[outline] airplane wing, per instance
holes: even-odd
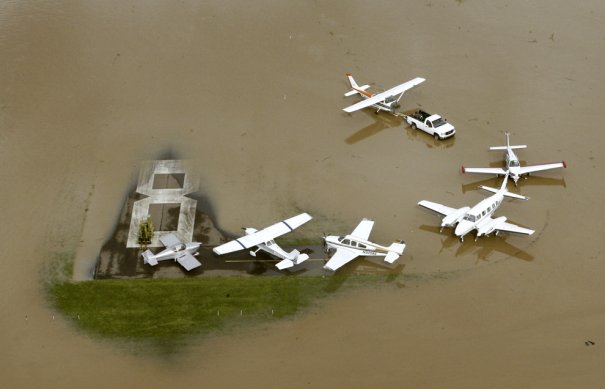
[[[368,240],[370,234],[372,230],[374,223],[374,221],[366,219],[363,219],[359,224],[353,231],[351,235],[364,240]]]
[[[329,270],[335,271],[346,264],[354,259],[359,255],[354,252],[347,250],[342,249],[338,249],[335,253],[323,267]]]
[[[183,243],[173,234],[167,234],[159,237],[159,239],[164,246],[168,247],[180,244]]]
[[[566,167],[566,164],[563,162],[559,162],[557,163],[553,163],[537,165],[528,166],[520,167],[520,174],[526,174],[538,171],[548,170],[557,168]]]
[[[422,200],[417,204],[423,207],[438,213],[444,216],[447,216],[452,213],[456,211],[457,211],[457,209],[448,207],[441,204],[428,201],[424,200]]]
[[[176,257],[176,261],[188,271],[189,271],[200,266],[201,266],[201,264],[194,256],[187,252],[185,252],[180,256]]]
[[[213,251],[219,255],[252,247],[268,241],[292,231],[313,218],[308,213],[303,213],[296,216],[274,224],[264,229],[229,242],[214,248]]]
[[[462,168],[462,172],[465,173],[473,173],[488,174],[501,175],[505,175],[506,171],[502,168],[467,168],[463,166]]]
[[[349,113],[371,106],[375,104],[383,101],[387,98],[403,93],[426,80],[423,78],[418,77],[414,79],[394,87],[384,92],[380,93],[343,109],[344,111]]]
[[[497,230],[516,233],[528,235],[532,235],[535,231],[530,229],[524,228],[511,223],[506,222],[502,222],[497,225],[496,230]]]

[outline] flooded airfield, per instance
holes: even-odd
[[[419,3],[313,2],[209,2],[152,3],[124,2],[4,2],[0,7],[0,150],[3,208],[0,277],[2,307],[0,376],[6,387],[126,386],[296,386],[600,387],[605,376],[601,367],[605,352],[603,204],[605,136],[599,120],[605,95],[603,65],[605,61],[605,5],[597,1],[486,4],[455,0]],[[54,258],[76,256],[74,280],[89,279],[100,249],[113,233],[126,197],[132,192],[143,160],[187,159],[200,174],[200,191],[211,206],[219,229],[235,233],[245,224],[267,225],[303,210],[316,217],[303,232],[306,239],[321,238],[322,233],[347,233],[365,216],[377,220],[371,239],[381,243],[403,238],[409,246],[399,261],[405,274],[423,276],[413,287],[378,287],[334,295],[295,319],[241,329],[237,334],[196,341],[172,359],[133,353],[77,330],[49,307],[44,287]],[[529,164],[565,160],[569,169],[546,172],[521,182],[517,190],[530,201],[506,200],[496,213],[537,232],[531,236],[502,236],[461,243],[447,230],[439,233],[439,218],[415,205],[422,198],[456,207],[475,204],[486,196],[475,185],[498,186],[496,178],[460,174],[460,167],[497,165],[503,154],[486,150],[505,141],[504,131],[511,131],[512,142],[529,145],[518,156]],[[457,128],[455,139],[440,142],[423,133],[414,132],[398,118],[370,112],[344,113],[341,109],[357,100],[343,97],[348,88],[345,71],[379,91],[421,75],[428,80],[403,96],[402,110],[422,109],[444,115]]]

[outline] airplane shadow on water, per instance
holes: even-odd
[[[444,140],[439,140],[435,139],[430,135],[420,130],[416,130],[410,127],[404,119],[385,112],[379,112],[377,115],[373,109],[365,109],[359,112],[361,112],[371,118],[375,122],[357,131],[345,139],[345,142],[350,145],[357,143],[377,134],[386,129],[402,126],[406,132],[408,139],[424,142],[428,148],[449,148],[455,144],[455,136]]]
[[[506,242],[506,237],[500,235],[496,236],[492,235],[488,237],[481,237],[475,241],[473,236],[467,236],[464,242],[460,242],[459,238],[454,235],[451,229],[445,228],[440,232],[440,226],[421,225],[418,229],[440,235],[442,236],[440,253],[447,249],[453,248],[458,245],[455,255],[456,257],[468,255],[477,255],[477,261],[487,261],[494,251],[499,252],[508,256],[527,261],[532,261],[534,257],[521,249]]]
[[[517,190],[510,190],[514,193],[519,193],[521,189],[527,186],[556,186],[567,187],[564,178],[554,178],[538,176],[530,176],[525,178],[520,179],[517,184]],[[478,189],[479,185],[490,186],[494,187],[501,185],[502,178],[498,177],[493,177],[466,184],[461,184],[461,190],[463,194],[469,191],[473,191]],[[509,190],[513,188],[514,184],[509,186]]]
[[[380,113],[376,114],[375,111],[368,109],[361,110],[361,112],[371,118],[375,122],[357,131],[344,140],[347,144],[351,145],[377,134],[385,129],[397,127],[403,123],[402,119],[387,113]]]

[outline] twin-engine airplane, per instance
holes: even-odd
[[[503,216],[493,219],[491,216],[501,203],[502,203],[504,196],[526,200],[530,198],[506,191],[506,186],[508,178],[508,174],[506,174],[500,189],[483,186],[479,187],[495,194],[479,202],[473,207],[463,207],[458,209],[452,208],[436,203],[424,200],[420,201],[418,205],[438,213],[444,216],[441,225],[441,230],[445,227],[455,227],[455,235],[460,237],[462,242],[465,235],[473,230],[477,230],[476,238],[484,235],[488,235],[493,232],[497,235],[499,231],[503,231],[529,235],[533,234],[534,230],[525,228],[506,222],[507,218]]]
[[[261,250],[283,260],[275,265],[280,270],[290,268],[305,261],[310,257],[306,254],[302,254],[296,249],[289,253],[284,251],[273,239],[292,231],[313,218],[305,212],[294,217],[279,222],[259,231],[253,228],[243,228],[246,234],[245,236],[228,242],[213,249],[215,253],[220,255],[256,246],[257,249],[249,252],[251,256],[255,257],[257,252]]]
[[[377,108],[376,114],[377,113],[382,110],[392,113],[399,107],[399,101],[405,92],[425,81],[425,79],[419,77],[406,82],[381,93],[375,94],[366,91],[370,86],[368,85],[358,86],[351,74],[347,73],[348,78],[352,89],[344,95],[346,96],[351,96],[357,94],[364,98],[364,100],[343,109],[346,112],[350,113],[371,106]]]
[[[324,237],[327,250],[332,249],[336,249],[336,251],[325,265],[324,268],[328,270],[335,271],[352,260],[359,256],[384,256],[386,262],[392,263],[402,255],[406,244],[402,241],[392,244],[388,247],[382,246],[368,241],[368,239],[374,224],[373,220],[363,219],[350,235],[342,236],[330,236]]]
[[[518,159],[513,150],[526,148],[526,145],[510,145],[509,137],[510,133],[506,132],[507,146],[493,146],[488,149],[493,150],[505,150],[505,168],[465,168],[463,165],[461,169],[463,173],[474,173],[489,174],[504,175],[508,173],[513,180],[516,186],[520,177],[529,175],[530,173],[558,168],[567,168],[565,161],[560,162],[528,166],[521,167]]]
[[[144,263],[154,267],[160,261],[172,259],[189,271],[202,265],[193,255],[198,255],[197,249],[201,246],[200,242],[183,243],[173,234],[168,234],[160,237],[159,239],[166,248],[159,253],[154,255],[150,250],[147,250],[141,254],[143,258]]]

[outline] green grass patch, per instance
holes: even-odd
[[[75,283],[69,282],[58,283],[50,287],[50,295],[54,306],[76,325],[86,331],[99,336],[154,344],[170,349],[182,343],[185,338],[219,332],[243,325],[247,326],[290,316],[311,305],[318,299],[338,290],[348,289],[353,286],[382,284],[386,280],[384,276],[366,275],[337,275],[330,277],[313,276],[293,277],[211,277],[205,278],[102,280]]]

